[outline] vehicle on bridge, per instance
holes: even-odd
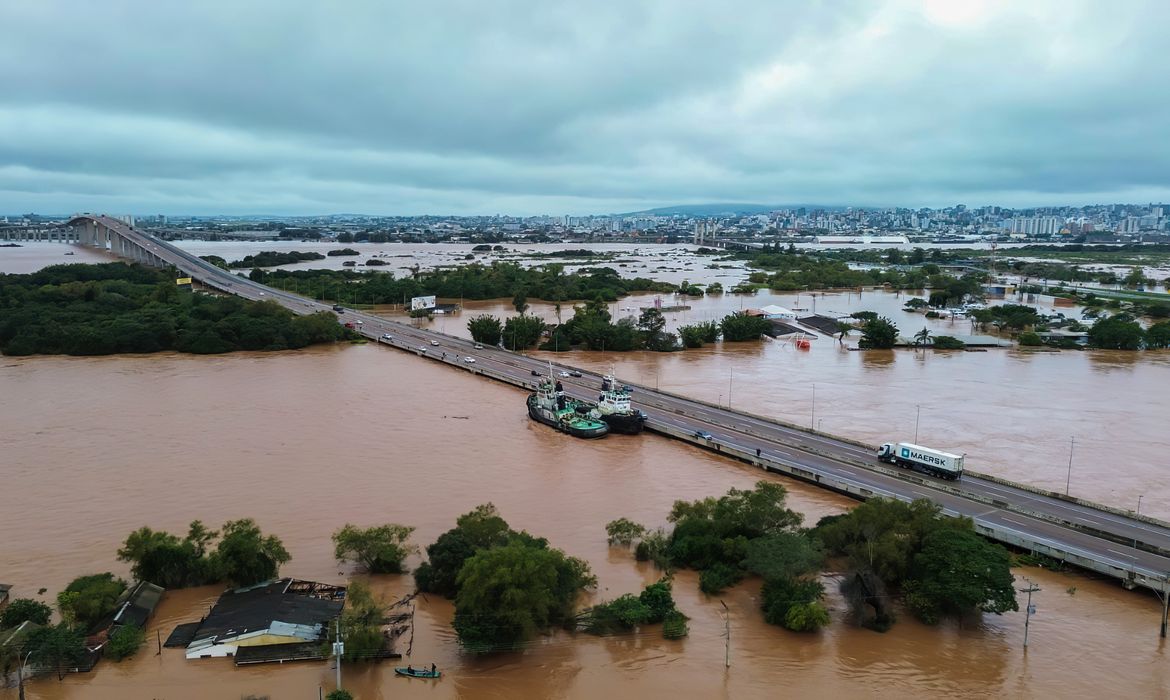
[[[345,310],[343,306],[339,305],[334,305],[332,308],[333,311],[339,314],[343,314]]]
[[[910,443],[885,443],[878,448],[878,458],[883,461],[946,479],[954,480],[959,478],[963,471],[965,456],[940,451]]]

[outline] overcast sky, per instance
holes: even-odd
[[[601,213],[704,202],[809,203],[869,206],[1030,205],[1170,201],[1170,1],[1104,0],[715,0],[596,0],[254,1],[13,0],[0,6],[0,212],[19,212],[480,214]]]

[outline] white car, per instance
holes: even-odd
[[[483,345],[479,343],[474,344],[474,348],[478,350],[482,350],[483,349]]]
[[[563,378],[567,378],[571,376],[569,372],[567,371],[561,371],[560,373],[559,371],[559,376]]]
[[[438,346],[440,345],[439,341],[435,340],[433,340],[429,343],[433,346]]]
[[[465,357],[463,361],[466,363],[474,363],[476,362],[475,358],[468,356],[470,357]]]
[[[385,340],[391,340],[393,339],[391,334],[387,333],[380,336]]]

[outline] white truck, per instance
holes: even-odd
[[[965,456],[945,452],[910,443],[885,443],[878,448],[877,456],[880,460],[950,480],[958,479],[963,472]]]

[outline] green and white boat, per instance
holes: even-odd
[[[532,419],[578,437],[587,439],[604,437],[609,431],[608,425],[598,417],[593,404],[567,397],[560,382],[554,380],[551,376],[542,378],[536,392],[530,395],[527,400],[528,412]]]

